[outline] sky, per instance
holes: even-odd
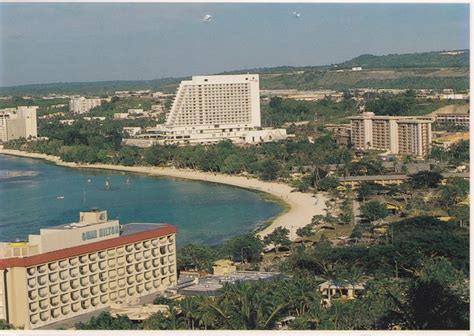
[[[386,54],[461,49],[469,49],[469,6],[465,4],[347,4],[220,3],[4,3],[0,3],[0,86],[44,83],[150,79],[219,73],[223,71],[287,65],[323,65],[341,62],[363,54],[382,55]],[[212,16],[210,23],[202,20],[207,14]],[[300,12],[300,18],[295,17],[292,12]]]

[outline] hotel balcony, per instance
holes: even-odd
[[[62,314],[67,316],[71,311],[71,309],[69,305],[65,306],[64,305],[61,309],[61,312]]]
[[[144,278],[147,280],[151,280],[152,276],[152,275],[151,271],[148,271],[144,273]]]
[[[166,247],[164,246],[160,246],[160,255],[162,255],[166,254]]]
[[[88,277],[84,277],[80,279],[81,288],[82,287],[84,287],[89,285],[89,281]]]
[[[119,278],[118,283],[119,288],[121,288],[125,286],[126,284],[126,283],[125,279],[120,279]]]
[[[118,269],[117,272],[119,277],[121,277],[125,275],[126,274],[125,269],[126,268],[122,267]]]
[[[110,290],[115,290],[117,287],[117,283],[116,281],[112,281],[108,284],[110,285]]]
[[[153,277],[155,278],[159,278],[161,275],[159,269],[156,269],[152,271]]]
[[[58,308],[54,309],[53,310],[52,308],[51,313],[52,318],[58,318],[60,315],[60,309]]]
[[[100,285],[100,290],[102,293],[106,293],[108,289],[108,284],[106,283],[104,283]]]
[[[74,291],[76,292],[71,292],[71,300],[74,301],[78,300],[80,296],[79,293],[79,291]]]
[[[80,293],[81,293],[81,297],[82,299],[90,297],[89,296],[89,291],[86,287],[85,289],[82,289]]]
[[[94,273],[98,270],[98,266],[95,262],[94,264],[90,264],[89,267],[89,271],[93,273]]]
[[[39,303],[40,309],[44,310],[44,309],[48,308],[49,305],[47,300],[41,300]]]
[[[135,287],[130,287],[129,289],[128,287],[127,294],[130,296],[132,296],[136,294],[136,290]]]
[[[62,294],[60,297],[61,302],[64,304],[68,303],[69,301],[69,294]]]
[[[57,296],[53,297],[50,300],[51,307],[52,306],[54,306],[55,307],[59,305],[60,301],[59,297]]]
[[[115,279],[117,274],[118,273],[114,270],[110,271],[109,270],[108,275],[110,279]]]
[[[142,282],[144,281],[144,277],[143,274],[138,274],[135,276],[135,280],[138,282]]]
[[[97,298],[92,298],[91,301],[92,306],[95,307],[98,305],[99,305],[100,301],[99,298],[95,297]]]
[[[96,261],[98,257],[96,253],[92,253],[88,255],[89,259],[89,262],[94,262]]]
[[[76,302],[72,304],[71,308],[73,312],[77,312],[79,311],[81,307],[79,302]]]
[[[127,279],[127,284],[130,285],[134,284],[135,280],[133,276],[129,276]]]
[[[126,295],[126,291],[124,288],[122,291],[121,289],[118,293],[118,297],[122,299],[126,297],[127,293]]]
[[[151,251],[153,256],[155,257],[159,256],[159,249],[157,248],[153,248]]]
[[[114,257],[115,257],[116,254],[115,249],[111,249],[107,250],[107,255],[109,258]]]
[[[117,263],[120,267],[121,266],[125,264],[125,257],[123,256],[119,257],[117,259]]]
[[[49,312],[42,312],[39,314],[40,316],[41,321],[47,321],[49,318]]]
[[[90,307],[90,303],[89,300],[83,300],[85,301],[81,301],[81,305],[82,309],[88,309]]]
[[[70,277],[73,278],[77,277],[79,274],[79,272],[78,268],[73,268],[69,270]]]
[[[63,292],[67,291],[68,289],[69,291],[70,285],[69,287],[69,282],[64,282],[60,283],[60,290]]]
[[[127,263],[131,263],[134,262],[134,258],[132,254],[131,256],[130,254],[126,256],[126,261]]]
[[[75,279],[71,281],[70,282],[71,288],[74,289],[78,289],[80,284],[80,283],[79,279]]]
[[[145,285],[141,284],[136,287],[137,293],[139,293],[139,294],[143,292],[144,290],[144,286]]]
[[[144,267],[147,271],[148,270],[151,268],[152,264],[153,263],[149,260],[147,261],[145,261],[144,263]]]
[[[99,274],[95,274],[90,276],[89,275],[89,280],[91,284],[95,284],[99,283]]]
[[[36,279],[37,278],[31,278],[27,280],[27,283],[29,288],[33,288],[36,287],[37,284]]]
[[[153,266],[154,267],[159,267],[160,265],[159,259],[157,257],[155,260],[154,258],[152,262]]]
[[[101,282],[106,281],[107,281],[108,277],[107,279],[107,274],[106,272],[103,272],[99,273],[99,279]]]
[[[41,273],[45,273],[47,269],[46,265],[39,265],[41,266],[37,266],[38,273],[43,274]]]
[[[102,304],[106,304],[108,301],[108,297],[107,295],[103,295],[100,297],[100,301]]]
[[[148,291],[152,289],[153,288],[152,283],[153,282],[149,282],[145,283],[145,290]]]
[[[68,262],[65,260],[60,260],[58,263],[60,268],[63,269],[67,267],[68,266]]]
[[[143,254],[140,252],[136,253],[135,254],[135,260],[140,261],[143,259]]]
[[[126,267],[127,273],[128,274],[133,274],[135,270],[135,269],[134,265],[130,265]]]
[[[43,298],[47,296],[48,292],[46,288],[40,288],[38,291],[39,297]]]
[[[51,294],[53,294],[53,295],[58,293],[59,291],[59,285],[56,284],[49,287],[49,289]]]
[[[79,262],[82,264],[84,264],[88,262],[88,260],[87,256],[83,255],[79,257]]]
[[[59,272],[59,276],[60,280],[62,280],[63,281],[68,279],[68,271],[66,270],[61,271]]]
[[[53,271],[57,270],[58,266],[56,262],[53,262],[48,264],[48,268],[50,272]]]
[[[154,280],[153,283],[153,287],[155,288],[159,288],[161,284],[162,283],[158,280]]]
[[[33,325],[34,324],[38,323],[39,319],[38,314],[33,314],[35,315],[31,315],[30,317],[30,321]]]
[[[49,276],[49,281],[52,282],[56,282],[58,279],[58,273],[50,273]]]
[[[35,275],[36,271],[36,268],[35,267],[31,267],[27,269],[27,273],[30,277],[31,276]]]
[[[93,296],[97,295],[99,292],[99,288],[98,286],[95,286],[91,287],[90,291]]]
[[[155,238],[151,240],[151,244],[154,246],[158,246],[159,242],[160,241],[156,238]]]
[[[116,263],[116,260],[114,259],[109,259],[108,262],[108,266],[111,268],[115,267]]]
[[[141,272],[143,269],[143,264],[139,263],[135,264],[135,269],[137,272]]]
[[[35,290],[30,291],[28,292],[28,296],[30,300],[35,300],[38,296],[37,291]]]
[[[143,242],[143,246],[146,250],[147,249],[150,247],[151,242],[148,240]]]
[[[145,250],[143,254],[144,258],[147,259],[151,257],[151,253],[150,250]]]
[[[117,255],[123,255],[125,252],[125,248],[122,246],[116,248]]]
[[[113,292],[109,294],[110,300],[110,301],[114,302],[117,298],[117,292]]]
[[[97,253],[99,254],[98,255],[99,259],[103,260],[104,258],[105,260],[106,255],[106,251],[101,251]]]
[[[88,267],[85,265],[79,267],[79,271],[81,275],[85,275],[88,274]]]
[[[134,244],[134,247],[136,251],[140,251],[142,248],[142,243],[140,242],[138,242]]]
[[[39,305],[38,302],[33,302],[29,304],[29,309],[31,312],[35,312],[39,309]]]
[[[133,245],[126,245],[125,249],[127,253],[128,252],[129,253],[133,251],[134,248]]]
[[[72,257],[74,258],[70,258],[69,261],[69,265],[72,266],[76,266],[78,263],[78,258],[76,257]]]

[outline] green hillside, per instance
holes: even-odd
[[[349,68],[353,66],[361,66],[364,68],[426,68],[434,67],[439,68],[456,68],[469,67],[469,50],[458,50],[460,51],[440,52],[430,52],[401,54],[392,54],[381,56],[370,55],[370,54],[361,55],[351,60],[338,64],[337,67],[342,68]]]
[[[304,66],[298,67],[286,66],[228,71],[220,74],[232,74],[252,72],[261,74],[261,89],[296,89],[303,90],[332,89],[341,90],[351,88],[403,88],[416,89],[420,88],[433,89],[451,88],[457,90],[469,90],[469,50],[451,52],[433,52],[402,54],[393,54],[382,56],[362,55],[350,60],[336,65],[318,66]],[[160,90],[170,93],[174,93],[180,81],[187,78],[167,78],[150,80],[128,81],[115,81],[26,85],[0,88],[0,95],[11,95],[15,96],[28,95],[42,96],[52,92],[62,94],[107,95],[116,91],[152,89],[156,91]],[[362,66],[364,71],[351,71],[351,66]]]

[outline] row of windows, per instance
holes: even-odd
[[[109,301],[114,302],[120,299],[125,299],[131,296],[141,296],[165,286],[169,286],[174,279],[170,276],[158,280],[154,280],[113,291],[107,294],[99,294],[86,298],[78,291],[55,297],[48,300],[43,300],[36,302],[30,303],[29,307],[30,313],[30,321],[33,325],[37,325],[53,322],[50,320],[55,320],[66,317],[76,315],[85,310],[97,309],[108,304]]]

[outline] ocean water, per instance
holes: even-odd
[[[6,241],[27,238],[28,234],[39,233],[40,228],[78,221],[79,211],[94,207],[107,210],[110,219],[119,219],[122,224],[133,222],[168,223],[175,225],[178,229],[177,240],[178,245],[193,243],[216,244],[228,238],[250,230],[281,212],[282,208],[279,204],[263,198],[261,194],[240,188],[204,182],[162,177],[155,177],[139,174],[61,167],[44,161],[0,155],[0,241]],[[106,189],[107,180],[110,188]]]

